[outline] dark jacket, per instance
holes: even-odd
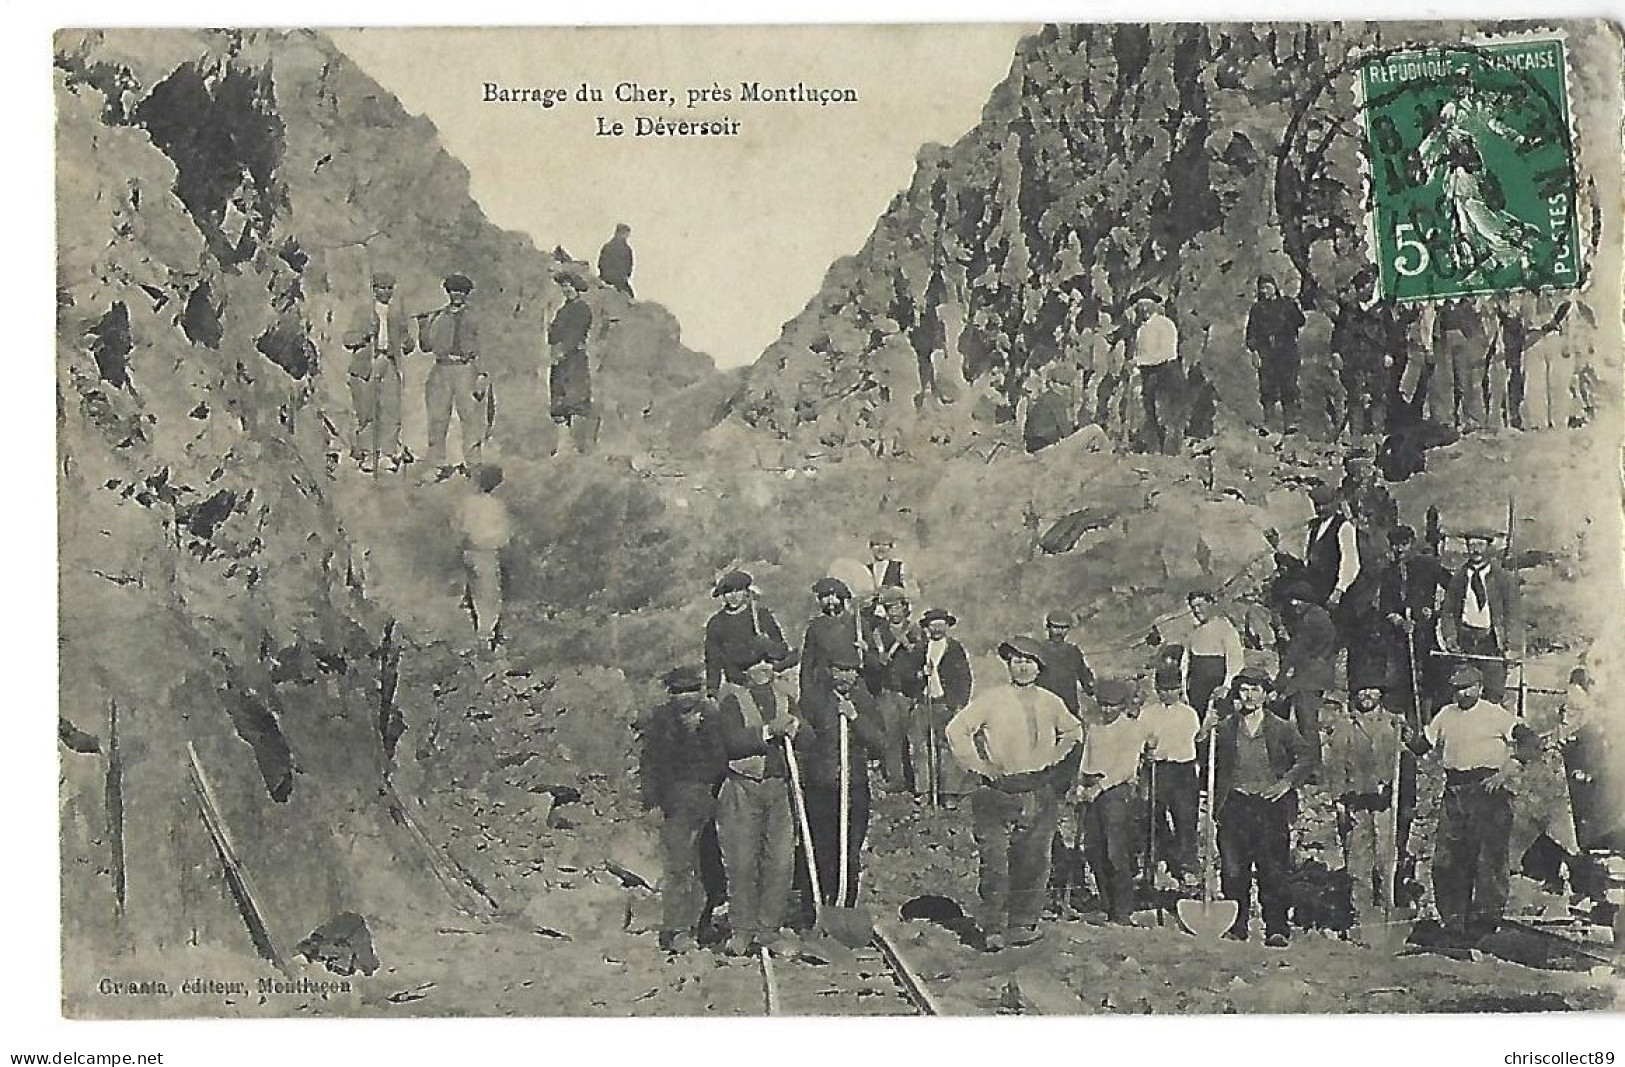
[[[704,660],[706,692],[715,693],[723,677],[735,684],[746,684],[741,663],[759,637],[767,640],[780,667],[792,666],[795,660],[772,613],[760,605],[753,604],[737,614],[719,610],[708,620],[705,631]]]
[[[788,776],[782,740],[764,742],[761,730],[748,724],[736,692],[725,690],[719,700],[715,703],[717,726],[728,760],[733,761],[759,756],[763,757],[759,776],[748,768],[730,768],[749,777],[782,778]],[[797,708],[793,699],[770,683],[764,686],[741,686],[751,692],[765,724],[787,711],[794,717]],[[816,732],[804,722],[793,741],[799,759],[803,759],[810,750]]]
[[[633,272],[634,257],[629,242],[623,237],[618,235],[613,237],[601,247],[598,259],[598,273],[605,282],[612,285],[629,281]]]
[[[1392,615],[1407,616],[1415,623],[1419,634],[1431,628],[1437,616],[1441,592],[1449,581],[1449,574],[1433,556],[1422,553],[1411,553],[1397,563],[1391,562],[1382,573],[1377,603],[1378,609],[1385,618]]]
[[[1299,332],[1305,324],[1305,318],[1295,301],[1282,295],[1274,298],[1257,300],[1250,309],[1246,324],[1245,341],[1248,349],[1266,358],[1292,358],[1297,356]]]
[[[1289,695],[1307,691],[1325,691],[1335,687],[1335,670],[1338,647],[1336,630],[1326,609],[1314,604],[1306,604],[1298,617],[1286,617],[1288,640],[1281,654],[1282,669],[1279,684],[1281,691]]]
[[[643,729],[639,775],[642,799],[646,807],[669,812],[688,794],[701,790],[711,791],[726,772],[728,758],[723,737],[713,711],[708,707],[697,730],[690,730],[681,723],[681,712],[705,698],[695,695],[673,697],[656,709]]]
[[[1491,559],[1489,563],[1485,581],[1491,624],[1502,652],[1518,649],[1521,638],[1521,625],[1519,615],[1519,593],[1517,579],[1498,561]],[[1465,564],[1451,576],[1445,591],[1442,625],[1443,636],[1452,648],[1459,648],[1458,634],[1468,586],[1468,568]]]
[[[861,659],[863,652],[860,618],[850,609],[836,616],[819,615],[810,620],[805,632],[800,655],[800,699],[805,704],[814,687],[825,683],[826,666],[837,652],[849,652]]]
[[[838,788],[840,766],[839,759],[839,718],[838,703],[833,689],[827,680],[813,685],[801,704],[801,719],[812,727],[812,737],[806,747],[807,759],[802,769],[804,780],[812,785],[830,789]],[[884,728],[872,698],[860,683],[854,686],[849,696],[858,711],[856,719],[848,724],[849,762],[853,794],[867,790],[867,762],[871,752],[879,753],[885,745]],[[797,744],[798,757],[803,747]]]
[[[1093,695],[1095,684],[1094,676],[1080,649],[1070,642],[1045,640],[1040,643],[1045,659],[1035,684],[1061,698],[1073,716],[1081,713],[1080,688],[1084,695]]]
[[[1292,788],[1280,801],[1290,805],[1290,812],[1295,814],[1297,803],[1296,790],[1307,782],[1316,768],[1314,753],[1291,722],[1266,712],[1263,716],[1263,732],[1272,772],[1289,782]],[[1230,793],[1235,774],[1238,734],[1241,722],[1240,714],[1232,713],[1219,721],[1214,730],[1216,762],[1214,768],[1215,790],[1218,798],[1215,810],[1221,811]]]
[[[909,620],[897,625],[888,619],[865,616],[862,622],[865,642],[863,678],[872,695],[878,695],[882,692],[907,693],[906,664],[900,662],[901,657],[922,639],[919,628]]]
[[[942,703],[949,712],[957,711],[969,704],[973,686],[973,676],[968,656],[961,642],[948,636],[944,653],[938,665],[938,669],[944,693]],[[922,638],[920,644],[900,655],[896,664],[907,685],[903,691],[912,698],[918,699],[924,696],[927,642]]]
[[[570,353],[584,349],[592,324],[592,312],[586,301],[578,296],[566,301],[555,315],[548,329],[548,343],[562,353]]]
[[[1312,520],[1306,546],[1303,579],[1310,584],[1319,602],[1326,603],[1336,586],[1341,563],[1342,548],[1339,540],[1342,527],[1353,522],[1348,517],[1339,513],[1333,523],[1317,536],[1322,518],[1318,515]],[[1356,531],[1357,544],[1360,534]]]
[[[478,357],[480,348],[478,325],[474,312],[466,306],[463,311],[455,311],[449,304],[422,317],[420,321],[419,338],[423,350],[434,355],[438,362],[471,362]]]

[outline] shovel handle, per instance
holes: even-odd
[[[836,906],[846,906],[850,873],[849,865],[850,817],[851,783],[849,724],[843,715],[839,721],[839,758],[840,762],[839,797],[839,882],[835,898]]]
[[[801,833],[804,856],[814,903],[815,921],[821,921],[823,905],[813,840],[798,763],[791,740],[786,736],[784,743],[792,796]]]

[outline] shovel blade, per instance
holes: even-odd
[[[819,930],[837,942],[850,948],[857,948],[867,944],[873,936],[874,928],[872,915],[865,909],[860,907],[851,908],[828,906],[823,909],[818,925]]]
[[[1182,899],[1176,902],[1176,913],[1181,926],[1190,934],[1202,940],[1217,940],[1235,924],[1238,913],[1238,903],[1233,900],[1218,900],[1206,901],[1191,899]]]

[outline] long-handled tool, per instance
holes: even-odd
[[[1145,881],[1146,894],[1152,902],[1158,925],[1164,925],[1164,910],[1159,900],[1157,878],[1157,856],[1156,841],[1158,833],[1157,804],[1155,760],[1147,760],[1147,780],[1148,842]]]
[[[814,843],[799,766],[791,739],[786,737],[784,741],[787,769],[789,774],[792,797],[802,838],[803,850],[814,906],[815,925],[822,925],[824,904],[820,885]]]
[[[927,794],[929,804],[933,809],[941,807],[941,755],[938,743],[935,719],[935,710],[930,695],[929,684],[923,696],[926,746]]]
[[[838,717],[839,789],[838,834],[840,852],[838,859],[838,886],[833,896],[833,902],[825,907],[819,924],[824,932],[847,947],[856,948],[868,943],[873,935],[873,919],[866,912],[856,906],[856,872],[852,872],[850,863],[852,774],[850,740],[850,723],[842,714]]]
[[[1414,917],[1401,916],[1397,907],[1397,883],[1398,861],[1401,844],[1399,839],[1400,777],[1402,772],[1403,746],[1396,723],[1396,741],[1392,780],[1393,786],[1388,814],[1389,830],[1389,847],[1384,857],[1383,890],[1383,920],[1376,928],[1362,931],[1363,938],[1373,949],[1390,954],[1399,951],[1409,940],[1414,924]]]
[[[1217,856],[1215,810],[1217,802],[1215,780],[1217,727],[1209,733],[1208,758],[1206,779],[1207,791],[1204,825],[1204,851],[1203,896],[1201,900],[1181,899],[1176,902],[1176,911],[1180,923],[1192,935],[1205,940],[1216,940],[1233,927],[1238,917],[1238,901],[1216,898],[1217,871],[1215,864]]]

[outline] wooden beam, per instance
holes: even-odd
[[[248,875],[242,864],[222,816],[211,785],[193,744],[188,741],[187,748],[193,785],[200,805],[203,821],[219,857],[228,886],[256,950],[283,974],[290,974],[288,961],[267,923],[263,912],[255,899]]]

